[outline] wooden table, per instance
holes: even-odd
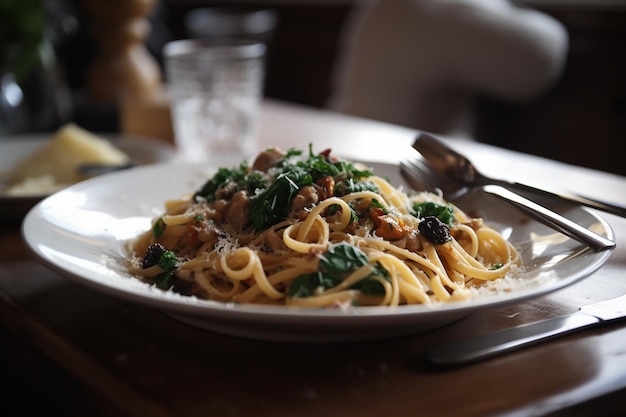
[[[3,224],[0,236],[0,400],[1,416],[46,415],[56,411],[78,416],[389,416],[410,415],[437,416],[622,415],[626,410],[626,348],[626,326],[619,324],[575,334],[484,362],[455,369],[438,369],[428,364],[423,353],[434,344],[576,311],[581,304],[610,298],[626,291],[625,267],[626,219],[602,214],[616,232],[618,246],[606,264],[592,276],[561,291],[527,302],[478,313],[442,328],[400,339],[354,344],[298,344],[252,341],[216,334],[189,326],[152,309],[117,299],[74,283],[42,266],[31,257],[21,242],[19,223]],[[397,158],[399,145],[413,142],[415,130],[268,101],[264,106],[260,131],[262,146],[301,147],[313,141],[319,149],[326,145],[349,157],[387,161]],[[626,179],[613,175],[570,166],[470,142],[454,143],[486,172],[552,188],[565,187],[626,204]]]

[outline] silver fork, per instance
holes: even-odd
[[[546,197],[575,205],[582,205],[620,216],[626,217],[626,207],[622,205],[562,191],[558,192],[551,191],[515,182],[489,177],[481,173],[467,157],[457,152],[443,141],[432,135],[421,131],[412,146],[429,162],[431,168],[442,176],[449,177],[468,186],[493,184],[502,186],[507,189],[519,192],[525,196],[533,196]]]
[[[595,251],[600,251],[615,248],[615,242],[593,232],[563,216],[499,185],[488,184],[484,185],[469,186],[450,177],[444,177],[438,174],[424,157],[415,150],[408,159],[401,161],[400,166],[401,173],[411,187],[419,191],[432,191],[440,190],[445,199],[452,202],[471,192],[480,191],[495,196],[504,202],[520,210],[526,214],[549,227],[562,233],[569,237],[587,245]]]

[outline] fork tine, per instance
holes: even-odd
[[[429,161],[416,151],[411,153],[411,156],[405,159],[400,162],[401,173],[410,186],[419,191],[426,191],[440,193],[448,200],[453,200],[460,197],[468,192],[469,188],[459,182],[451,180],[451,179],[440,175],[431,167]]]
[[[402,175],[411,187],[419,191],[429,191],[436,188],[431,179],[432,175],[428,172],[428,168],[422,165],[421,162],[416,159],[405,159],[400,162],[401,170]]]

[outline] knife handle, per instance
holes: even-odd
[[[580,329],[600,323],[602,321],[594,316],[578,312],[570,315],[537,322],[492,333],[483,334],[467,339],[436,346],[428,352],[427,356],[431,363],[444,366],[455,366],[467,364],[490,358],[508,352],[516,350],[550,339],[567,334]]]

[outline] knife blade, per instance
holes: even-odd
[[[583,306],[576,313],[490,333],[475,336],[471,338],[439,345],[432,348],[427,352],[427,357],[431,363],[442,366],[455,366],[473,363],[536,344],[548,340],[599,325],[618,321],[626,317],[626,294],[620,297]]]

